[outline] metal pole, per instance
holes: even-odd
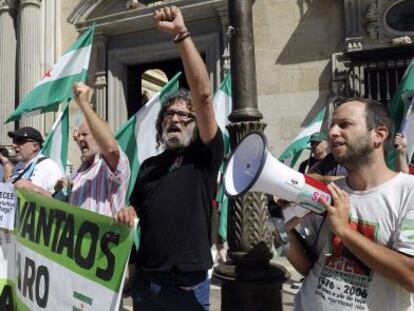
[[[221,280],[222,311],[273,311],[282,310],[282,285],[289,275],[285,269],[268,263],[272,257],[272,237],[265,224],[268,217],[267,204],[267,197],[262,193],[249,193],[235,200],[230,200],[228,215],[228,241],[230,262],[217,266],[214,270],[214,275]],[[254,131],[263,132],[266,125],[261,121],[263,117],[257,107],[257,95],[255,61],[254,40],[252,18],[252,7],[255,0],[229,0],[229,27],[232,79],[232,90],[233,110],[229,117],[231,122],[228,126],[232,150],[245,136]]]
[[[233,0],[229,0],[229,25],[231,68],[236,69],[232,75],[233,95],[233,110],[228,119],[233,122],[246,121],[258,121],[263,118],[262,114],[257,110],[257,97],[256,74],[255,54],[254,43],[254,37],[252,19],[252,7],[255,0],[243,0],[237,1]]]

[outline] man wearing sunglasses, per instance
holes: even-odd
[[[12,171],[11,176],[5,176],[5,180],[14,184],[15,188],[24,189],[50,196],[54,191],[54,186],[58,179],[63,178],[63,173],[57,164],[40,153],[43,142],[43,138],[39,131],[31,127],[23,127],[14,131],[8,132],[8,136],[12,138],[13,144],[12,146],[15,152],[15,157],[18,162]],[[6,159],[3,165],[7,167],[12,165],[10,161]]]
[[[209,310],[209,282],[207,272],[213,264],[210,249],[210,219],[218,171],[223,157],[223,140],[215,118],[212,99],[212,90],[205,65],[191,38],[179,9],[175,7],[165,7],[154,12],[154,20],[158,29],[169,34],[179,50],[184,66],[186,76],[191,92],[180,90],[165,99],[156,122],[156,140],[159,147],[163,146],[164,152],[143,162],[130,201],[140,219],[141,239],[136,261],[137,271],[133,288],[133,297],[134,310]],[[122,210],[117,216],[119,222],[130,223],[135,213],[133,208]]]

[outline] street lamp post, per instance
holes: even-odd
[[[215,268],[213,274],[221,280],[222,288],[221,292],[222,298],[222,311],[271,311],[282,310],[282,304],[281,289],[288,276],[287,270],[269,263],[272,256],[272,237],[265,224],[268,217],[266,196],[262,193],[249,193],[234,200],[230,200],[228,215],[228,254],[230,261]],[[229,27],[232,79],[232,90],[233,110],[229,117],[230,123],[228,127],[232,151],[242,139],[251,132],[263,132],[266,125],[262,121],[263,117],[257,107],[257,94],[255,60],[254,41],[252,18],[252,7],[255,0],[229,0]]]

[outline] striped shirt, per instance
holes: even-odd
[[[93,164],[87,167],[83,164],[71,177],[72,186],[69,198],[69,203],[97,213],[112,217],[118,211],[125,206],[125,198],[130,178],[130,170],[128,158],[123,151],[119,148],[120,154],[120,158],[116,168],[113,172],[100,154],[96,154]]]

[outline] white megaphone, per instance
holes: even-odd
[[[252,133],[245,137],[239,144],[229,160],[224,177],[224,191],[228,197],[233,198],[240,196],[249,191],[254,192],[260,192],[275,195],[282,199],[293,202],[316,213],[321,214],[326,211],[324,205],[319,202],[319,197],[330,203],[332,199],[326,184],[298,172],[283,164],[273,157],[271,153],[267,150],[267,142],[265,137],[259,133]]]

